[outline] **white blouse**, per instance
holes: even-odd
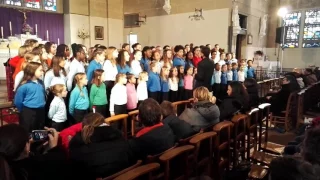
[[[138,78],[140,73],[142,72],[142,68],[139,61],[137,60],[133,60],[131,63],[131,67],[133,75],[137,78]]]
[[[117,66],[112,64],[110,60],[106,60],[103,66],[103,67],[105,78],[104,80],[107,81],[115,81],[116,77],[116,76],[118,73],[118,71]]]
[[[238,81],[240,82],[244,82],[245,80],[245,75],[244,71],[238,71]]]
[[[114,113],[114,105],[125,105],[127,102],[127,89],[125,85],[123,85],[116,83],[118,84],[115,84],[111,91],[110,100],[110,109],[109,107],[110,113]]]
[[[168,83],[169,81],[169,89],[173,91],[178,91],[178,81],[176,79],[170,78],[169,79]]]
[[[72,89],[72,85],[74,77],[77,73],[81,73],[79,72],[85,73],[85,69],[83,64],[76,59],[73,59],[71,63],[70,64],[69,68],[69,72],[67,76],[67,86],[69,91],[73,90]]]
[[[57,84],[62,84],[66,85],[66,82],[67,80],[62,71],[62,69],[59,74],[60,74],[60,77],[55,77],[53,71],[53,69],[50,69],[50,70],[46,72],[44,79],[44,83],[45,89],[49,89],[48,88]]]
[[[14,87],[13,91],[15,92],[17,88],[21,82],[23,78],[24,74],[24,71],[20,71],[15,77],[14,83]]]
[[[148,99],[147,83],[144,81],[143,81],[139,83],[137,87],[137,97],[138,101],[142,101],[146,99]]]

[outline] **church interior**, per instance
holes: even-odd
[[[136,179],[193,180],[320,180],[320,10],[320,0],[22,0],[0,0],[0,180],[78,179],[91,180],[132,180]]]

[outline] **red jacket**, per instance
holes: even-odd
[[[196,68],[198,64],[202,59],[201,57],[198,57],[194,56],[193,59],[193,63]]]
[[[59,145],[68,155],[69,151],[69,143],[72,137],[76,135],[76,133],[81,131],[82,129],[82,123],[77,123],[79,124],[76,124],[60,132],[59,137]]]
[[[20,60],[20,56],[16,56],[12,58],[11,59],[9,62],[10,66],[14,67],[15,68],[16,68]]]

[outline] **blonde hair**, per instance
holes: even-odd
[[[20,47],[18,51],[18,54],[21,58],[25,56],[25,55],[28,51],[27,52],[28,47],[31,47],[28,45],[24,45]]]
[[[77,73],[74,77],[74,85],[78,85],[78,86],[80,89],[81,91],[82,89],[79,84],[80,84],[80,80],[82,80],[86,75],[87,74],[80,72],[82,73]]]
[[[57,84],[55,85],[50,87],[50,91],[56,96],[60,93],[64,92],[62,91],[67,87],[65,85],[61,84]]]
[[[206,87],[202,86],[197,88],[193,91],[193,96],[199,100],[197,101],[210,101],[212,97],[212,95]]]
[[[168,79],[168,75],[165,75],[164,72],[169,69],[167,68],[169,67],[163,66],[160,71],[160,78],[165,81],[169,80]]]
[[[118,83],[119,82],[121,78],[126,78],[126,74],[120,73],[116,75],[116,79],[115,82]]]
[[[139,81],[142,81],[144,77],[148,76],[148,73],[145,71],[141,72],[139,74]]]
[[[35,57],[40,55],[30,52],[25,54],[24,59],[28,62],[32,62]],[[41,63],[40,60],[39,58],[39,63]]]
[[[118,49],[114,48],[116,47],[108,47],[106,51],[106,58],[108,61],[109,59],[113,66],[114,65],[115,67],[116,63],[116,60],[114,56],[113,58],[113,52]]]

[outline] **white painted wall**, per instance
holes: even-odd
[[[228,48],[228,29],[230,18],[230,9],[226,8],[227,9],[220,9],[204,11],[203,14],[205,20],[193,21],[187,17],[194,14],[192,12],[188,13],[176,14],[172,15],[149,17],[147,18],[147,22],[140,27],[136,28],[125,28],[123,34],[123,40],[127,41],[127,37],[130,31],[134,34],[138,34],[138,42],[143,45],[172,45],[192,43],[196,45],[200,45],[211,44],[213,45],[218,43],[223,48]]]
[[[305,68],[311,65],[313,65],[320,66],[320,48],[297,48],[293,49],[285,49],[284,52],[283,64],[283,68]],[[276,56],[275,53],[275,49],[273,48],[267,48],[266,50],[266,54],[269,58],[271,60],[277,61],[278,50],[276,50]],[[281,60],[281,50],[280,52],[280,62]]]
[[[115,46],[117,48],[121,48],[122,44],[127,40],[122,38],[124,38],[123,35],[124,31],[123,24],[124,24],[123,20],[118,19],[114,19],[108,18],[109,24],[109,32],[107,39],[108,37],[108,42],[109,46]]]
[[[65,28],[64,26],[65,36],[65,43],[69,45],[73,43],[78,43],[86,45],[87,47],[91,47],[97,44],[102,44],[106,46],[114,46],[120,48],[123,42],[123,20],[106,18],[89,16],[73,14],[66,14],[64,16]],[[104,40],[96,40],[94,36],[95,36],[94,30],[95,26],[104,26]],[[88,39],[83,40],[78,37],[78,29],[82,29],[84,27],[86,31],[89,31],[90,35]]]

